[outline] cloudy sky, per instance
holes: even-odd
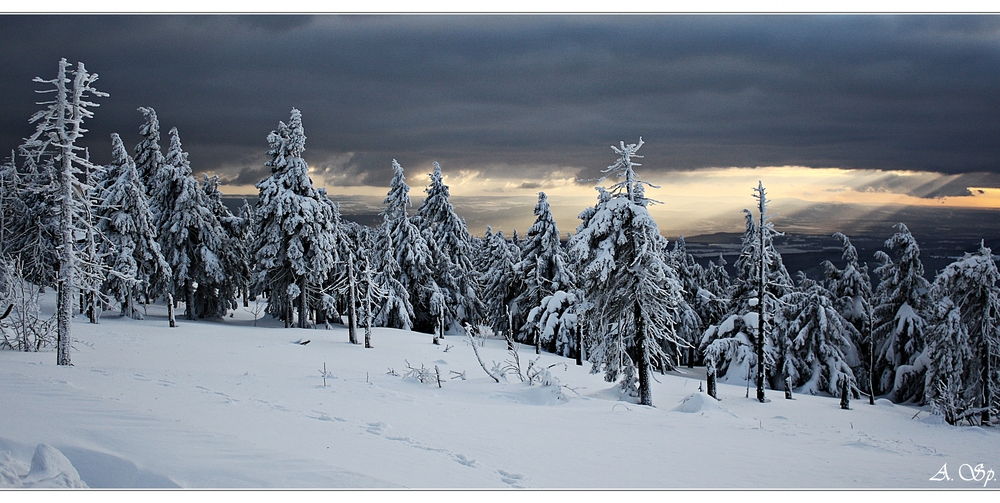
[[[841,15],[801,16],[686,15],[302,16],[0,16],[0,147],[13,148],[34,130],[27,120],[39,107],[34,77],[53,78],[59,58],[82,62],[101,77],[95,86],[110,94],[95,111],[85,142],[97,162],[109,159],[110,133],[118,131],[130,146],[138,142],[139,105],[156,108],[164,133],[176,125],[195,171],[220,174],[229,194],[256,193],[252,185],[265,175],[266,135],[296,107],[302,111],[308,140],[306,155],[315,182],[335,195],[376,198],[386,192],[394,157],[405,167],[414,198],[419,200],[433,161],[440,161],[459,207],[476,226],[496,214],[495,228],[526,230],[538,190],[551,194],[562,230],[573,230],[577,212],[594,201],[593,179],[615,159],[610,144],[643,142],[640,175],[663,187],[648,194],[666,203],[654,211],[665,234],[740,230],[740,208],[752,205],[751,188],[760,179],[769,187],[775,210],[791,218],[798,213],[824,220],[811,206],[849,208],[862,219],[867,207],[1000,208],[1000,17]]]

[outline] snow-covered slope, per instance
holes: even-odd
[[[962,463],[1000,469],[1000,431],[926,423],[928,412],[880,401],[875,407],[860,399],[845,412],[832,397],[798,396],[790,401],[772,390],[769,404],[746,398],[745,387],[719,384],[717,404],[697,394],[702,374],[655,376],[652,409],[620,398],[616,386],[563,358],[542,354],[540,361],[563,386],[530,386],[512,376],[498,384],[484,373],[466,339],[454,334],[436,347],[430,335],[387,329],[373,330],[373,350],[348,343],[346,329],[284,329],[241,312],[223,321],[178,321],[178,328],[168,329],[163,306],[151,306],[147,320],[135,321],[107,314],[97,326],[75,318],[73,367],[56,367],[55,354],[0,351],[0,471],[31,484],[32,457],[39,448],[70,483],[73,468],[87,487],[240,487],[595,488],[982,487],[982,482],[963,482],[957,475]],[[510,358],[502,340],[488,340],[479,351],[488,367]],[[406,378],[407,366],[440,370],[442,385]],[[929,481],[946,463],[953,481]],[[536,355],[526,346],[519,355],[523,367]],[[73,465],[59,465],[59,452]]]

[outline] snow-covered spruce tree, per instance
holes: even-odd
[[[395,257],[395,249],[390,232],[384,221],[378,230],[380,239],[373,249],[378,255],[372,264],[375,268],[373,275],[375,290],[382,293],[375,314],[374,322],[376,326],[394,328],[405,330],[411,330],[414,317],[414,312],[407,289],[400,280],[401,276],[401,269]]]
[[[171,285],[168,290],[178,300],[185,300],[185,318],[224,316],[227,307],[232,306],[232,299],[223,299],[221,295],[228,295],[225,289],[227,271],[219,257],[227,253],[224,249],[227,244],[226,233],[210,208],[203,190],[193,176],[187,153],[183,151],[178,131],[174,127],[170,131],[170,145],[165,162],[156,176],[163,179],[163,186],[156,187],[158,195],[170,191],[175,197],[159,216],[163,220],[158,229],[161,249],[172,271]]]
[[[477,323],[482,319],[484,309],[480,299],[478,274],[472,262],[472,239],[463,220],[458,217],[450,200],[449,188],[444,183],[440,165],[435,161],[434,170],[430,175],[431,182],[426,191],[427,195],[414,217],[414,223],[421,231],[433,258],[434,279],[445,304],[428,302],[433,316],[443,308],[445,327],[458,332],[464,323]]]
[[[0,166],[0,257],[5,256],[10,248],[11,231],[14,222],[23,217],[24,213],[23,203],[20,199],[18,192],[22,184],[21,178],[16,167],[16,155],[12,149],[10,158]]]
[[[288,126],[282,122],[268,137],[270,160],[264,164],[271,167],[271,174],[256,185],[260,195],[256,205],[255,240],[252,248],[256,266],[252,283],[253,293],[266,295],[269,303],[268,310],[273,316],[290,321],[291,314],[286,307],[292,302],[296,302],[299,316],[298,327],[308,328],[309,297],[319,298],[319,287],[326,278],[337,257],[332,233],[334,229],[331,207],[314,187],[308,173],[308,165],[302,156],[306,139],[299,110],[292,108]],[[297,285],[298,295],[294,295],[290,285]]]
[[[171,277],[171,270],[162,253],[156,239],[157,234],[151,220],[145,189],[134,164],[118,134],[114,132],[111,136],[112,142],[112,161],[106,168],[105,175],[97,187],[99,205],[95,208],[97,232],[101,237],[98,254],[104,257],[109,271],[104,287],[108,295],[120,303],[122,316],[128,316],[134,319],[142,319],[143,315],[135,304],[140,297],[147,294],[151,286],[161,290],[168,285]]]
[[[245,262],[242,267],[246,274],[242,292],[240,292],[243,298],[243,308],[249,307],[250,295],[249,287],[250,283],[250,277],[253,267],[251,260],[249,245],[254,241],[254,212],[253,208],[245,198],[239,210],[239,214],[240,224],[237,238],[243,243],[244,249],[243,251]]]
[[[783,235],[775,230],[768,214],[766,192],[762,184],[754,188],[754,197],[757,201],[758,219],[748,210],[744,210],[746,229],[743,239],[741,253],[735,264],[736,274],[731,286],[729,315],[718,325],[712,325],[703,334],[699,348],[703,351],[708,366],[716,369],[720,382],[735,382],[744,383],[752,379],[751,370],[756,368],[757,398],[763,401],[763,388],[766,377],[766,367],[772,357],[772,342],[768,335],[768,317],[772,315],[779,300],[793,289],[792,281],[773,242],[774,237]]]
[[[885,242],[885,247],[894,251],[897,258],[895,262],[884,252],[880,250],[875,253],[875,258],[882,263],[873,271],[881,278],[874,296],[874,338],[876,342],[876,355],[875,374],[876,394],[889,393],[892,399],[899,402],[923,399],[927,360],[924,354],[926,323],[924,311],[930,284],[924,276],[924,268],[919,256],[919,246],[905,225],[900,223],[895,226],[899,231]]]
[[[822,392],[837,396],[845,379],[853,385],[855,377],[851,368],[852,359],[856,359],[856,352],[852,340],[857,330],[837,310],[835,298],[821,283],[809,279],[800,271],[798,288],[783,297],[775,314],[775,325],[781,328],[773,335],[777,364],[781,367],[782,382],[786,376],[798,393],[816,394]]]
[[[934,299],[931,325],[928,331],[926,352],[928,361],[924,391],[926,400],[942,411],[950,424],[978,415],[981,424],[990,425],[991,407],[996,407],[998,378],[997,349],[1000,345],[1000,294],[997,284],[1000,277],[990,249],[982,245],[976,254],[968,253],[939,272],[931,289],[930,298]]]
[[[522,283],[514,271],[515,264],[519,262],[521,257],[519,248],[506,240],[502,230],[493,233],[489,227],[482,259],[486,265],[483,269],[482,281],[486,303],[487,322],[496,333],[512,334],[513,327],[509,326],[515,308],[514,300],[522,289]]]
[[[54,286],[58,261],[57,249],[60,236],[58,232],[58,203],[54,194],[57,188],[53,180],[52,152],[41,153],[43,159],[40,167],[32,155],[24,156],[22,169],[17,167],[15,154],[12,150],[10,162],[4,164],[0,180],[3,190],[1,211],[3,220],[2,253],[18,257],[25,279],[42,287]]]
[[[673,271],[663,258],[666,242],[648,211],[649,200],[644,195],[644,185],[653,186],[637,178],[634,172],[632,159],[643,142],[637,143],[612,148],[620,156],[616,162],[604,170],[626,180],[611,187],[613,197],[605,198],[603,189],[598,190],[601,196],[593,212],[581,214],[584,221],[571,241],[572,253],[581,260],[581,277],[587,302],[595,306],[588,311],[587,317],[613,321],[599,324],[591,335],[594,343],[590,357],[594,372],[604,370],[606,379],[612,382],[624,373],[624,387],[630,391],[637,373],[639,403],[652,406],[650,385],[651,371],[667,369],[667,357],[662,348],[665,341],[682,344],[674,329],[681,287]]]
[[[143,139],[136,145],[134,161],[141,181],[148,191],[146,195],[152,195],[151,184],[155,175],[159,172],[165,161],[160,145],[160,125],[154,109],[150,107],[139,107],[138,111],[142,113],[146,119],[139,129],[139,133]],[[152,207],[154,213],[159,212],[160,208]]]
[[[167,246],[165,233],[168,223],[171,219],[175,203],[183,190],[182,183],[186,178],[193,178],[186,152],[184,152],[176,128],[171,128],[170,133],[170,141],[166,156],[158,166],[155,171],[150,173],[149,183],[146,187],[153,224],[157,232],[162,254],[166,256],[170,251]],[[154,297],[161,294],[174,293],[173,291],[155,291],[150,295]]]
[[[408,215],[407,210],[411,205],[409,194],[410,187],[405,183],[404,169],[393,159],[392,167],[394,173],[387,196],[383,202],[386,206],[383,212],[383,225],[387,227],[390,239],[393,246],[393,255],[399,267],[399,280],[406,290],[413,309],[413,327],[418,330],[432,333],[437,313],[431,308],[430,301],[431,294],[438,290],[432,271],[434,261],[427,243],[418,228]]]
[[[721,253],[717,260],[709,263],[708,267],[704,269],[701,286],[696,295],[694,306],[699,315],[703,325],[698,344],[700,344],[700,337],[710,326],[721,322],[729,311],[729,299],[731,284],[728,272],[725,268],[726,262]]]
[[[204,173],[202,186],[206,206],[213,216],[213,232],[218,235],[217,240],[221,245],[216,250],[216,255],[225,276],[221,282],[214,284],[215,288],[211,291],[200,289],[195,301],[201,306],[201,311],[207,313],[216,312],[223,317],[229,309],[238,309],[237,299],[248,288],[250,276],[249,251],[246,238],[249,233],[247,228],[250,223],[243,218],[233,215],[223,202],[217,174],[211,177]]]
[[[30,122],[37,124],[35,133],[24,141],[21,154],[33,156],[35,164],[39,162],[51,148],[55,171],[54,177],[58,191],[56,195],[59,209],[59,248],[57,286],[58,290],[57,311],[57,365],[70,365],[72,303],[76,288],[78,262],[76,246],[76,233],[85,234],[89,224],[86,217],[90,214],[90,202],[87,198],[89,187],[84,186],[77,177],[81,167],[93,167],[88,161],[76,154],[83,149],[74,144],[87,130],[82,127],[84,119],[93,117],[93,112],[88,108],[99,106],[88,100],[94,97],[104,97],[108,94],[98,91],[92,86],[99,76],[87,72],[83,63],[78,63],[76,70],[71,70],[66,59],[61,59],[56,78],[47,80],[36,77],[35,82],[52,85],[54,89],[39,91],[44,93],[55,92],[54,100],[38,103],[47,107],[31,116]]]
[[[559,231],[550,209],[546,194],[539,191],[539,198],[534,210],[536,220],[527,233],[521,247],[521,259],[514,267],[514,274],[524,285],[513,304],[518,307],[513,311],[515,326],[519,326],[515,338],[523,343],[538,344],[543,339],[535,322],[529,320],[529,311],[540,307],[544,298],[551,296],[558,291],[563,291],[561,306],[569,308],[566,302],[570,299],[575,300],[575,296],[566,296],[565,292],[571,292],[575,287],[575,279],[568,265],[568,255],[561,245]],[[550,351],[555,351],[555,339],[550,337],[545,347]]]
[[[855,329],[856,338],[853,342],[858,354],[858,364],[851,367],[859,383],[867,383],[870,403],[874,403],[874,386],[872,378],[875,360],[873,329],[872,289],[867,264],[861,263],[857,252],[847,236],[838,232],[832,236],[841,241],[843,246],[842,259],[845,263],[844,269],[839,269],[829,261],[823,261],[823,265],[829,289],[835,299],[838,310],[843,317],[850,322]]]
[[[574,356],[577,343],[576,339],[581,301],[578,297],[576,288],[568,291],[558,290],[542,299],[540,305],[533,308],[529,311],[526,323],[534,325],[537,331],[540,343],[550,351],[562,356],[569,357]]]
[[[685,349],[669,347],[664,349],[679,355],[684,354],[689,366],[693,365],[692,359],[696,359],[695,350],[704,331],[707,327],[707,323],[703,323],[701,316],[696,308],[703,299],[699,294],[704,274],[704,270],[686,250],[686,243],[682,235],[674,243],[673,248],[664,256],[668,263],[676,271],[678,279],[682,284],[683,302],[679,303],[680,315],[676,328],[679,336],[690,346]]]

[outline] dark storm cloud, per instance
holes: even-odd
[[[799,165],[818,167],[905,169],[957,173],[1000,172],[1000,18],[986,16],[94,16],[5,16],[0,19],[0,111],[0,146],[14,147],[32,131],[26,120],[37,108],[32,77],[52,78],[59,57],[82,62],[101,76],[96,87],[110,93],[89,123],[88,143],[96,160],[106,161],[110,132],[120,132],[134,146],[142,117],[137,106],[154,106],[165,131],[177,125],[195,170],[217,171],[233,182],[250,183],[264,172],[265,136],[296,107],[302,110],[308,139],[306,157],[317,170],[345,184],[388,184],[391,159],[424,170],[435,159],[447,170],[491,165],[580,167],[582,177],[593,177],[614,158],[608,145],[645,139],[644,171],[722,166]],[[964,186],[936,187],[944,196],[963,192]]]

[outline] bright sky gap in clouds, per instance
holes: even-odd
[[[15,148],[32,130],[27,120],[37,108],[32,77],[51,78],[59,58],[85,62],[111,97],[102,99],[83,142],[96,162],[108,162],[111,133],[118,132],[131,148],[138,140],[139,106],[155,107],[164,132],[176,125],[195,171],[221,175],[226,194],[250,194],[265,173],[266,135],[296,107],[302,111],[313,178],[335,196],[385,196],[394,157],[403,165],[418,203],[433,161],[440,161],[460,213],[467,211],[472,232],[482,233],[486,220],[471,214],[493,203],[508,209],[494,213],[494,228],[526,230],[537,191],[550,194],[563,232],[575,229],[577,213],[595,201],[593,186],[576,180],[594,178],[615,159],[609,145],[645,139],[640,175],[663,187],[648,193],[666,204],[653,209],[666,235],[741,230],[741,209],[752,204],[750,189],[763,179],[783,222],[827,232],[826,214],[805,209],[834,204],[864,218],[866,209],[896,207],[931,208],[984,208],[1000,211],[1000,29],[1000,16],[982,15],[378,15],[364,16],[182,15],[0,16],[0,148]],[[481,198],[475,207],[463,208],[462,198]]]

